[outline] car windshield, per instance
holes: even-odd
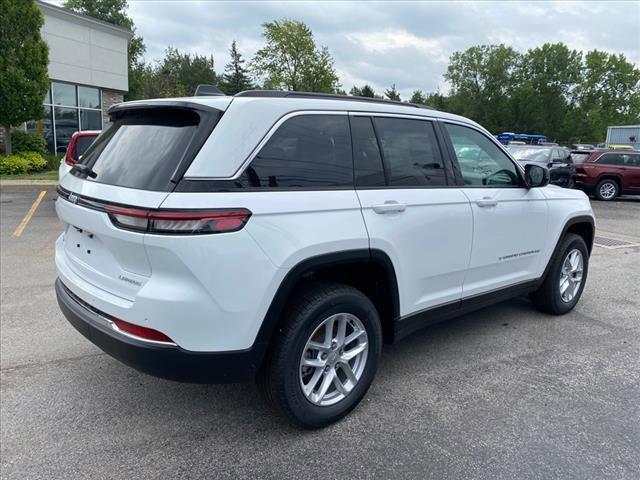
[[[521,147],[517,146],[508,146],[507,148],[515,159],[519,160],[536,161],[546,161],[549,157],[551,149],[547,148]]]

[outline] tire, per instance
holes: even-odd
[[[341,284],[312,284],[293,293],[292,301],[285,310],[284,318],[257,379],[258,386],[266,400],[274,406],[293,423],[304,428],[321,428],[341,419],[357,406],[366,393],[376,374],[382,347],[382,330],[378,312],[369,298],[357,289]],[[344,362],[336,357],[343,349],[330,339],[340,337],[337,328],[345,318],[347,340],[356,332],[366,332],[344,346],[344,352],[349,356],[358,349],[366,349],[351,361],[350,371],[355,375],[359,375],[357,382],[352,382],[355,377],[347,377],[344,369]],[[338,378],[328,383],[330,389],[323,398],[318,397],[327,375]],[[331,345],[330,349],[321,350],[307,349],[308,342],[313,340],[324,345]],[[302,365],[303,355],[313,362],[325,362],[325,367],[310,367]],[[305,380],[311,393],[309,398],[302,389]],[[309,387],[315,376],[320,375],[316,381],[317,388]],[[339,392],[335,381],[342,382],[342,378],[345,384]],[[333,317],[332,332],[329,336],[327,331]],[[351,390],[344,394],[349,385]]]
[[[618,184],[615,180],[611,179],[602,179],[597,185],[594,192],[595,196],[598,200],[605,201],[612,201],[618,196],[620,192],[620,188]]]
[[[587,279],[589,254],[585,240],[578,235],[570,233],[563,238],[561,245],[553,259],[545,280],[538,290],[530,294],[530,298],[535,307],[544,312],[556,315],[562,315],[572,310],[580,299]],[[567,276],[566,272],[572,269],[565,264],[570,254],[574,260],[579,256],[581,261],[580,283],[575,287],[578,275],[576,271]],[[567,282],[560,283],[564,277]],[[566,285],[564,293],[560,290]],[[577,257],[573,252],[578,252]],[[571,260],[568,265],[572,265]]]

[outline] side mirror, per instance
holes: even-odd
[[[542,166],[530,163],[525,165],[525,181],[527,188],[543,187],[549,184],[549,173],[548,169]]]

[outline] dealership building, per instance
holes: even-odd
[[[50,151],[64,151],[73,133],[79,130],[100,130],[106,127],[109,121],[107,111],[111,105],[121,102],[128,89],[128,64],[127,60],[128,42],[134,34],[129,30],[37,0],[44,17],[42,36],[49,46],[49,57],[48,74],[51,86],[43,102],[47,114],[42,120],[27,122],[26,127],[27,131],[39,131],[46,139]]]

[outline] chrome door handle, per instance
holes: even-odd
[[[406,208],[406,204],[399,203],[396,201],[387,201],[383,204],[377,205],[373,205],[373,209],[375,213],[382,214],[396,212],[403,212]]]
[[[488,207],[497,206],[498,202],[495,200],[489,197],[485,197],[482,199],[476,200],[476,204],[480,207]]]

